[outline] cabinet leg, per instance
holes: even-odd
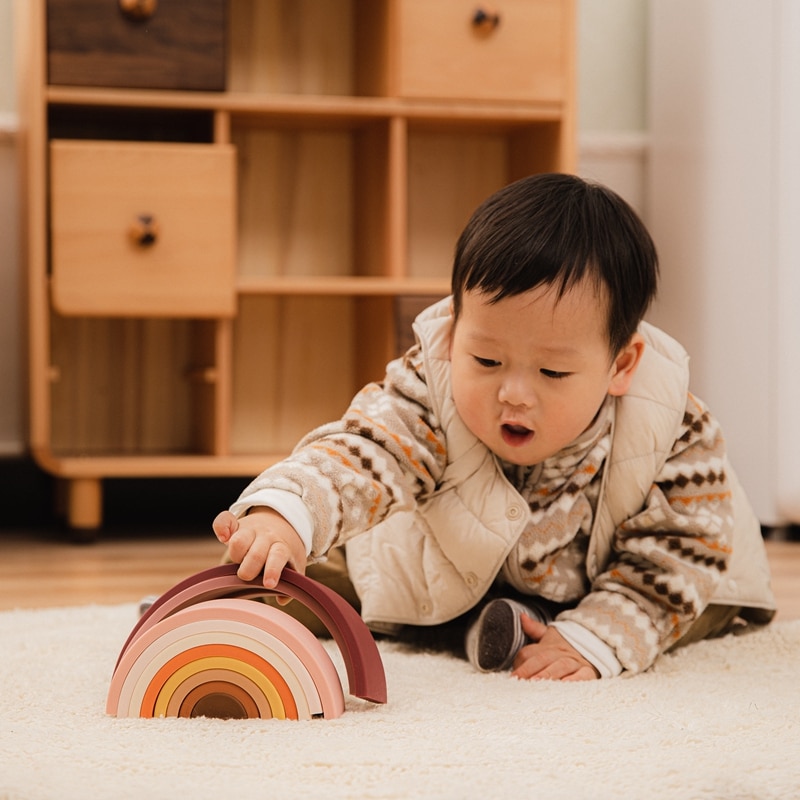
[[[70,479],[67,486],[66,511],[68,524],[72,529],[85,530],[96,530],[102,525],[102,480],[97,478]]]

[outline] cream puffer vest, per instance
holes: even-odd
[[[362,617],[375,630],[390,630],[398,624],[430,625],[445,622],[471,609],[487,592],[526,525],[528,517],[526,502],[505,478],[494,455],[463,425],[451,398],[449,348],[452,320],[448,298],[423,311],[413,325],[421,346],[433,410],[443,427],[448,447],[448,463],[436,492],[421,502],[415,512],[401,512],[347,543],[348,572],[362,602]],[[646,496],[671,451],[684,415],[689,379],[688,356],[676,340],[644,322],[639,329],[647,345],[628,393],[617,400],[611,452],[605,469],[587,556],[587,571],[590,580],[604,570],[610,560],[612,536],[618,525],[642,509]],[[712,602],[763,609],[775,608],[769,584],[769,572],[760,526],[730,465],[726,465],[734,500],[735,525],[732,561]]]

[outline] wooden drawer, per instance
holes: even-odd
[[[226,0],[162,0],[156,3],[140,2],[139,6],[154,5],[153,15],[143,19],[134,19],[122,12],[121,6],[138,4],[115,0],[47,0],[47,41],[48,79],[50,84],[139,88],[221,90],[225,89]]]
[[[500,0],[490,5],[484,5],[485,22],[479,23],[475,18],[482,4],[472,0],[399,0],[397,90],[400,95],[411,98],[434,98],[558,102],[564,100],[568,81],[566,72],[569,62],[567,31],[570,0]]]
[[[51,144],[52,288],[54,306],[64,314],[111,316],[231,316],[235,309],[235,149],[228,145],[212,145],[55,140]]]

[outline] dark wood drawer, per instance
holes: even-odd
[[[47,39],[48,79],[51,84],[66,85],[218,91],[225,89],[226,0],[158,0],[152,15],[144,19],[132,19],[122,11],[119,0],[47,0]]]

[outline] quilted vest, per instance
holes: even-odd
[[[443,623],[471,609],[487,592],[528,522],[527,503],[506,479],[495,456],[463,425],[451,397],[449,347],[452,322],[448,298],[423,311],[413,325],[422,349],[433,412],[443,426],[449,457],[440,484],[432,495],[420,501],[416,511],[396,513],[377,526],[347,543],[348,572],[362,603],[362,617],[374,630],[390,630],[399,624],[428,625]],[[645,322],[639,329],[647,344],[628,393],[617,399],[611,450],[604,473],[587,556],[587,572],[590,580],[604,570],[612,555],[612,537],[618,525],[641,510],[652,484],[670,454],[684,416],[689,377],[688,356],[677,341]],[[759,524],[729,463],[726,467],[733,493],[735,521],[732,561],[712,602],[766,609],[775,608],[769,584],[769,570]]]

